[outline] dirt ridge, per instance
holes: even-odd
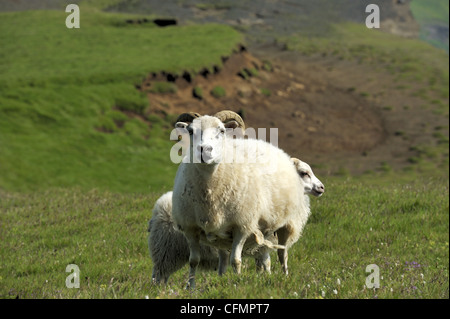
[[[148,112],[164,117],[168,114],[178,114],[190,111],[206,114],[211,114],[224,109],[230,109],[242,115],[247,126],[256,129],[264,127],[268,141],[270,128],[278,128],[278,145],[292,156],[301,156],[309,158],[324,157],[337,153],[349,153],[360,157],[384,142],[387,136],[382,115],[378,109],[361,96],[348,90],[337,87],[323,80],[311,79],[309,75],[298,71],[292,66],[281,61],[273,63],[265,59],[257,58],[242,48],[224,60],[223,65],[208,73],[199,73],[188,80],[183,76],[174,76],[167,73],[150,74],[138,88],[147,94],[150,105]],[[172,88],[163,93],[153,89],[162,82],[170,84]],[[217,87],[223,88],[225,95],[218,97],[213,95],[212,90]],[[195,90],[201,88],[202,96],[196,96]]]

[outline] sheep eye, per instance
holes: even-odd
[[[310,177],[309,176],[307,172],[301,172],[300,175],[302,178],[306,176]]]

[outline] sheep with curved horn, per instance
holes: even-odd
[[[175,128],[186,129],[191,135],[190,148],[179,167],[176,175],[172,201],[172,214],[176,225],[184,234],[189,244],[190,252],[189,262],[190,268],[188,287],[194,288],[195,282],[195,273],[200,260],[200,241],[224,251],[230,250],[230,261],[235,271],[240,274],[242,253],[257,247],[266,247],[272,249],[285,249],[284,243],[289,242],[289,238],[285,238],[277,246],[264,237],[288,225],[289,221],[298,219],[294,215],[303,216],[301,225],[308,214],[304,199],[304,187],[290,158],[284,151],[264,141],[251,139],[232,139],[226,137],[225,128],[238,128],[240,116],[233,112],[230,120],[224,124],[218,117],[204,116],[194,119],[192,123],[180,122],[175,123]],[[244,153],[247,158],[252,157],[257,161],[250,164],[226,157]],[[194,135],[201,138],[193,144]],[[197,159],[193,163],[190,159]]]

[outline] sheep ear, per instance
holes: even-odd
[[[227,121],[229,122],[224,123],[225,128],[237,129],[235,128],[239,127],[239,123],[237,121],[233,120],[231,121]]]
[[[291,161],[294,165],[295,167],[299,167],[300,163],[300,160],[297,158],[293,158],[292,156]]]

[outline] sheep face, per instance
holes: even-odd
[[[238,125],[237,121],[232,121],[225,124],[221,122],[218,118],[211,116],[203,116],[196,119],[194,119],[192,123],[178,122],[174,125],[177,129],[186,129],[190,136],[190,157],[191,163],[199,163],[209,165],[220,163],[223,157],[224,141],[225,143],[227,129],[235,129]]]
[[[315,176],[310,166],[306,163],[296,158],[290,158],[296,168],[299,175],[303,182],[305,194],[310,194],[319,197],[323,194],[325,190],[324,186],[320,180]]]

